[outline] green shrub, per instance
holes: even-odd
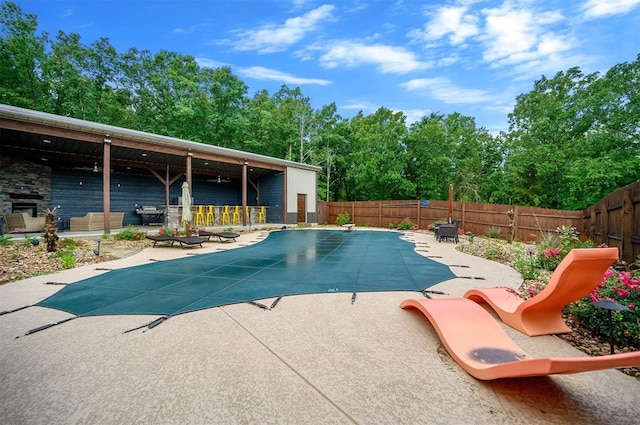
[[[597,307],[593,303],[602,300],[611,299],[629,308],[629,311],[612,311],[612,328],[615,341],[624,345],[634,347],[640,347],[640,318],[638,312],[640,308],[640,268],[633,269],[626,267],[610,267],[603,277],[601,283],[594,289],[590,295],[569,305],[568,310],[579,320],[582,325],[605,338],[609,338],[609,310]],[[637,258],[636,267],[640,267],[640,257]]]
[[[488,234],[489,238],[494,239],[499,238],[501,231],[502,230],[498,227],[494,226],[490,226],[488,230]]]
[[[12,237],[10,236],[4,236],[0,235],[0,246],[8,246],[13,245],[14,242]]]
[[[339,214],[338,215],[336,219],[336,224],[339,226],[346,225],[344,224],[348,224],[352,221],[351,220],[349,213],[345,212]]]
[[[119,240],[143,240],[145,237],[145,233],[139,229],[135,228],[130,224],[127,228],[118,233],[114,237],[114,239]]]
[[[391,230],[395,229],[396,227],[395,223],[391,222],[388,224],[388,228]]]
[[[77,259],[75,253],[76,246],[73,244],[67,244],[64,250],[57,253],[56,256],[60,259],[61,267],[64,269],[68,269],[76,267]]]
[[[536,257],[532,255],[528,255],[524,249],[519,249],[513,253],[514,261],[513,263],[514,267],[521,275],[525,280],[536,280],[540,278],[540,271]]]
[[[398,230],[412,230],[417,229],[417,227],[409,218],[405,218],[404,220],[397,225]]]
[[[486,259],[495,260],[499,259],[504,257],[504,252],[502,246],[499,242],[496,242],[492,239],[491,238],[485,252]]]

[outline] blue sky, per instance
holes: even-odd
[[[40,30],[54,36],[59,31],[81,34],[81,43],[88,45],[102,37],[108,37],[120,54],[133,47],[156,52],[162,49],[194,56],[201,66],[229,66],[249,87],[249,95],[265,88],[272,94],[285,84],[292,88],[299,86],[316,109],[335,101],[341,116],[348,118],[361,111],[368,115],[382,106],[405,113],[408,124],[431,112],[456,113],[474,117],[477,125],[495,133],[508,128],[507,117],[518,95],[530,91],[535,80],[578,65],[584,73],[605,72],[615,64],[634,61],[640,50],[640,0],[424,0],[182,0],[14,0],[25,12],[37,15]]]

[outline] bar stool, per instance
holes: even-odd
[[[263,206],[261,207],[260,208],[258,218],[258,223],[266,223],[265,207]]]
[[[212,205],[208,205],[206,214],[205,219],[205,225],[213,225],[214,223],[214,206]]]
[[[223,210],[221,216],[221,224],[230,224],[229,207],[230,206],[226,205],[223,208]]]
[[[195,215],[194,220],[195,225],[204,225],[205,223],[204,209],[204,205],[198,205],[196,211]]]
[[[233,211],[232,220],[232,224],[240,224],[240,220],[239,211],[240,207],[239,206],[235,206]]]

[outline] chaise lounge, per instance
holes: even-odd
[[[240,236],[240,234],[233,232],[215,232],[201,231],[197,233],[201,237],[206,237],[208,241],[212,237],[217,237],[219,242],[232,240],[236,243],[236,238]]]
[[[156,246],[158,242],[166,242],[169,244],[166,246],[173,246],[175,242],[178,242],[183,249],[186,246],[193,246],[198,245],[202,248],[202,243],[208,239],[206,239],[196,236],[183,237],[164,235],[147,235],[146,238],[150,240],[154,241],[153,247],[157,247]]]
[[[478,304],[465,298],[426,299],[407,299],[399,306],[404,309],[418,309],[432,324],[450,355],[467,373],[481,380],[566,374],[622,367],[634,367],[640,365],[640,351],[594,357],[587,356],[562,358],[552,357],[544,357],[536,358],[528,354],[509,337],[491,314]]]
[[[562,316],[562,309],[567,305],[586,296],[598,285],[607,269],[618,259],[618,248],[585,248],[572,250],[557,267],[545,289],[532,298],[525,300],[510,288],[485,288],[473,289],[466,292],[463,297],[479,303],[486,302],[494,309],[504,323],[529,336],[565,333],[572,331],[564,322]]]

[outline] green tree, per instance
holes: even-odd
[[[405,172],[407,155],[404,143],[407,133],[404,115],[400,112],[394,112],[382,106],[373,114],[365,116],[361,112],[350,121],[351,152],[348,157],[349,167],[346,174],[348,198],[354,200],[406,199],[415,196],[415,184],[408,179]]]
[[[318,174],[318,198],[324,200],[337,200],[344,199],[344,184],[347,167],[346,158],[349,152],[348,131],[348,123],[337,112],[337,107],[335,103],[331,103],[314,112],[310,133],[311,137],[306,149],[310,153],[311,163],[323,167],[323,172]]]
[[[575,145],[584,143],[584,133],[589,129],[592,118],[584,114],[584,90],[594,78],[594,74],[586,76],[577,68],[572,68],[565,72],[560,72],[552,79],[542,78],[536,82],[531,92],[518,96],[514,110],[509,116],[510,130],[507,141],[509,150],[506,159],[506,171],[514,203],[550,208],[562,208],[563,200],[567,193],[566,186],[566,167],[576,159],[572,155]]]
[[[408,155],[407,164],[407,177],[417,186],[415,195],[420,199],[447,199],[449,184],[453,183],[453,159],[454,153],[452,144],[453,138],[449,138],[449,124],[443,115],[439,113],[431,113],[431,114],[414,123],[410,127],[406,142]]]
[[[584,143],[575,146],[574,153],[575,159],[566,170],[567,187],[566,200],[562,207],[569,209],[582,209],[592,205],[609,193],[638,179],[640,166],[640,54],[634,62],[619,64],[613,67],[603,76],[593,81],[588,89],[589,108],[584,112],[594,118],[589,131],[585,132]]]
[[[0,102],[20,107],[35,109],[42,109],[42,100],[47,91],[47,85],[41,80],[42,64],[46,57],[45,48],[48,35],[36,36],[37,20],[36,15],[23,13],[20,7],[12,2],[3,2],[0,6]]]

